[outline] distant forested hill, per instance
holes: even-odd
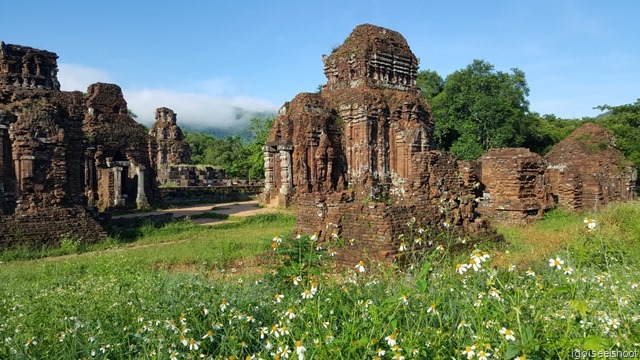
[[[251,119],[255,118],[262,119],[274,118],[276,114],[273,112],[254,112],[238,108],[236,109],[234,119],[229,122],[234,125],[227,127],[208,126],[199,124],[191,124],[187,123],[179,124],[181,128],[187,132],[195,132],[209,135],[219,139],[230,137],[238,137],[243,141],[249,142],[254,140],[255,136],[250,129],[251,123]]]

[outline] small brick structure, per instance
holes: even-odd
[[[505,222],[525,222],[540,218],[545,211],[553,207],[553,201],[547,171],[547,163],[543,157],[524,148],[500,148],[498,149],[491,149],[475,162],[475,172],[481,196],[477,198],[479,202],[478,212],[491,218]]]
[[[323,57],[327,81],[319,94],[301,93],[281,108],[264,149],[265,167],[265,186],[261,198],[263,203],[273,206],[296,205],[298,230],[307,233],[318,232],[321,240],[327,240],[334,232],[345,239],[356,238],[372,259],[382,260],[394,253],[396,236],[408,230],[406,224],[414,219],[418,225],[444,230],[446,226],[461,232],[479,233],[487,229],[487,223],[476,216],[473,192],[460,175],[456,158],[450,154],[435,151],[433,144],[433,123],[430,107],[422,97],[416,84],[418,61],[400,33],[365,23],[356,27],[344,43],[330,55]]]
[[[564,140],[554,146],[545,158],[548,163],[547,171],[550,179],[551,191],[559,206],[572,210],[592,210],[603,206],[614,201],[629,201],[637,199],[637,194],[635,188],[637,173],[635,168],[616,147],[613,134],[598,124],[592,123],[586,123],[574,131]]]
[[[215,168],[211,166],[181,164],[183,165],[166,165],[158,168],[158,180],[161,185],[166,185],[173,184],[180,187],[191,187],[214,186],[223,185],[225,180],[227,180],[224,169]]]

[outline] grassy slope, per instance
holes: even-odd
[[[134,270],[147,271],[160,265],[202,265],[202,269],[208,270],[223,268],[229,261],[254,257],[267,250],[274,233],[289,233],[294,226],[294,217],[285,215],[267,214],[239,220],[235,222],[209,226],[200,226],[185,222],[170,223],[163,227],[144,226],[136,231],[136,237],[122,242],[112,239],[108,242],[112,248],[107,250],[86,252],[59,257],[45,258],[38,261],[16,261],[3,263],[0,273],[0,283],[4,284],[23,280],[20,274],[38,274],[38,269],[42,269],[45,276],[51,273],[46,269],[72,267],[86,267],[90,269],[98,264],[133,261]],[[63,272],[55,276],[73,276],[73,273]]]
[[[640,206],[639,202],[614,204],[595,214],[571,214],[558,210],[548,213],[542,221],[523,227],[512,226],[498,228],[507,240],[508,246],[502,251],[498,251],[495,255],[494,264],[505,267],[512,264],[525,269],[529,267],[539,265],[552,256],[572,250],[574,254],[579,253],[585,256],[591,255],[599,249],[599,245],[585,243],[585,227],[582,219],[588,218],[596,220],[599,225],[598,232],[610,247],[614,250],[622,251],[625,259],[632,262],[640,261]]]

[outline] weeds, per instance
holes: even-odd
[[[454,253],[434,248],[410,256],[409,242],[420,238],[417,226],[395,245],[407,247],[407,266],[374,267],[364,263],[354,264],[338,276],[323,272],[330,250],[319,248],[312,234],[288,237],[281,232],[292,227],[292,218],[268,214],[202,232],[186,225],[144,230],[152,243],[166,234],[186,239],[181,243],[75,257],[69,261],[0,263],[0,358],[187,358],[238,359],[252,358],[359,359],[496,359],[569,359],[573,350],[615,350],[634,351],[640,349],[640,286],[637,259],[632,258],[640,247],[637,229],[640,207],[637,203],[587,216],[597,225],[590,227],[581,216],[556,214],[529,228],[521,228],[520,244],[491,250],[478,246]],[[240,274],[228,266],[230,259],[242,259],[267,250],[278,264],[269,275]],[[540,250],[527,241],[560,231],[571,237]],[[172,272],[153,264],[193,265],[192,272]],[[442,234],[445,245],[463,240],[449,234]],[[518,265],[510,263],[514,259],[524,260]]]

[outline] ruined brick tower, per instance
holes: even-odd
[[[9,85],[29,89],[34,89],[38,88],[43,89],[60,90],[60,85],[57,79],[57,60],[58,56],[54,53],[23,46],[15,45],[8,45],[0,41],[0,85]]]
[[[156,108],[155,117],[155,121],[151,128],[149,133],[157,149],[157,158],[153,159],[158,168],[168,165],[186,164],[190,163],[191,150],[189,144],[183,141],[184,137],[181,129],[177,124],[177,117],[174,111],[166,107]]]
[[[82,123],[85,111],[82,92],[60,92],[57,77],[57,54],[22,46],[0,43],[0,249],[18,245],[55,245],[63,238],[79,239],[86,242],[97,241],[105,236],[104,231],[84,207],[83,180],[83,140]]]
[[[393,247],[390,241],[413,216],[420,224],[440,227],[445,223],[467,229],[478,229],[485,226],[483,222],[475,220],[473,196],[458,174],[456,158],[449,154],[433,151],[433,123],[430,107],[421,96],[416,84],[418,61],[401,34],[391,30],[366,24],[356,27],[342,45],[323,58],[327,80],[320,93],[301,93],[281,108],[264,149],[265,165],[265,186],[262,198],[265,204],[285,206],[295,202],[298,209],[298,229],[306,233],[320,232],[322,238],[335,231],[347,238],[353,237],[370,242],[365,245],[369,251],[388,253]]]
[[[158,197],[155,167],[151,166],[151,159],[156,156],[149,148],[149,136],[144,128],[129,116],[127,105],[120,87],[114,84],[96,83],[88,87],[85,104],[87,110],[83,120],[83,130],[86,136],[85,167],[85,190],[89,204],[103,210],[116,206],[135,206],[139,208],[145,208]]]
[[[385,196],[385,191],[404,191],[413,185],[406,182],[417,178],[421,170],[415,163],[416,157],[431,150],[433,126],[429,107],[419,94],[416,84],[418,61],[401,35],[394,31],[370,25],[361,25],[356,28],[343,44],[329,56],[323,56],[328,81],[319,94],[303,93],[282,107],[273,127],[265,152],[267,201],[285,205],[292,199],[294,187],[297,195],[306,193],[341,190],[352,187],[358,198]],[[278,171],[289,176],[276,176]]]

